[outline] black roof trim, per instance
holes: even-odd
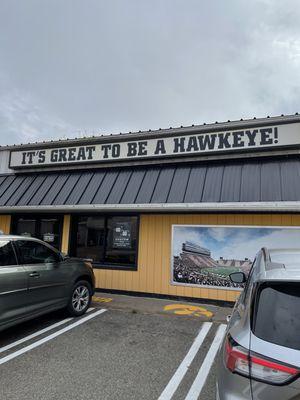
[[[261,160],[226,161],[215,163],[201,163],[170,165],[166,167],[161,165],[145,167],[111,168],[107,169],[74,171],[58,173],[37,173],[17,175],[6,175],[0,176],[0,207],[13,206],[37,206],[52,206],[75,205],[132,204],[194,203],[259,202],[275,202],[300,201],[300,162],[299,157],[288,157],[279,159]]]

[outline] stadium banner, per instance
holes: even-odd
[[[222,289],[238,290],[242,290],[244,284],[235,284],[230,281],[229,274],[234,272],[241,271],[248,275],[252,264],[257,252],[263,247],[272,248],[298,248],[300,241],[300,227],[295,227],[281,226],[277,227],[271,226],[248,226],[180,225],[172,225],[171,276],[171,284],[176,285],[180,285]]]

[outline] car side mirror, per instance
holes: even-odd
[[[247,277],[246,277],[245,273],[241,272],[236,272],[229,274],[229,277],[232,282],[237,284],[241,284],[246,282],[247,281]]]

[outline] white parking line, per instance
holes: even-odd
[[[75,322],[55,332],[50,335],[43,338],[31,344],[0,359],[0,365],[1,365],[27,352],[53,339],[74,328],[88,321],[105,312],[106,310],[107,309],[102,309],[100,310],[95,312],[87,316],[83,317]]]
[[[74,319],[72,316],[71,318],[67,318],[63,320],[53,324],[47,327],[36,332],[25,337],[0,348],[0,353],[2,353],[25,342],[30,340],[45,333],[58,327],[69,322]],[[86,311],[89,312],[95,309],[91,307]]]
[[[205,383],[214,360],[226,330],[226,325],[221,324],[218,329],[214,339],[206,356],[196,377],[185,399],[186,400],[197,400],[200,394]]]
[[[212,322],[204,322],[201,329],[190,349],[181,363],[173,376],[164,390],[160,396],[158,400],[167,400],[171,399],[181,382],[189,368],[197,353],[202,344],[212,325]]]

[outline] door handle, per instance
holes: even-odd
[[[37,272],[33,272],[28,275],[31,277],[36,278],[40,277],[40,274]]]

